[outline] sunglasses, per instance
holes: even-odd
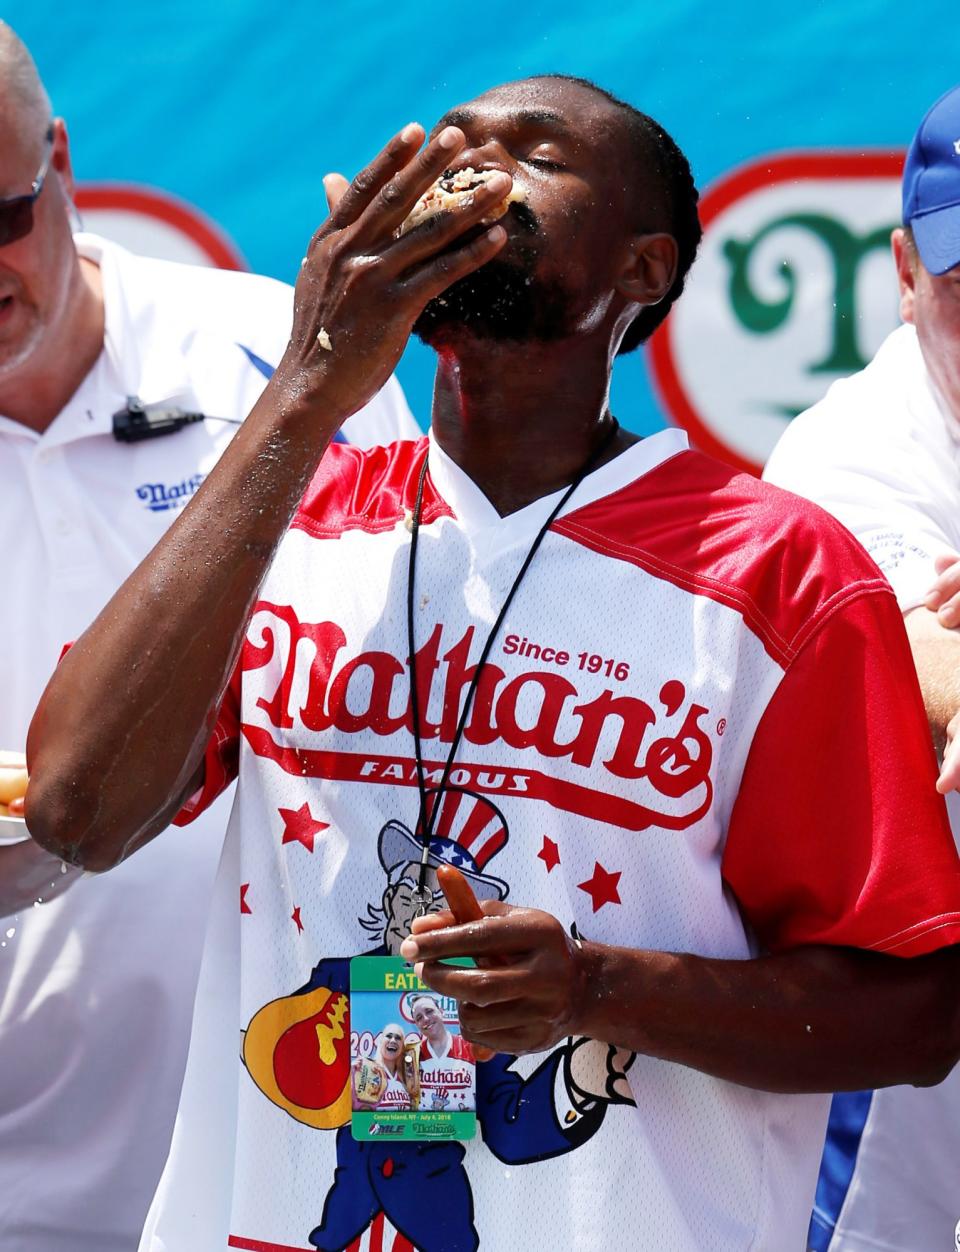
[[[41,193],[52,159],[54,131],[52,124],[47,132],[45,140],[46,148],[45,156],[28,194],[0,199],[0,247],[17,241],[28,235],[33,228],[33,205]]]

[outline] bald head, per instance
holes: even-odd
[[[51,120],[52,110],[50,101],[29,51],[7,23],[0,21],[0,109],[20,131],[37,135],[39,144]]]

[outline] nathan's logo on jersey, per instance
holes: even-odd
[[[699,205],[705,236],[682,299],[649,344],[652,368],[662,399],[676,421],[688,429],[695,445],[739,466],[758,471],[791,418],[821,398],[830,383],[865,366],[885,336],[898,325],[897,285],[889,249],[890,229],[899,224],[902,151],[845,152],[770,154],[731,172],[707,189]]]
[[[471,1084],[473,1077],[473,1068],[462,1067],[458,1068],[433,1068],[427,1060],[421,1065],[421,1077],[424,1085],[462,1086]]]
[[[207,475],[199,473],[173,484],[155,483],[145,483],[136,488],[137,496],[149,510],[159,512],[182,508],[199,488]]]
[[[598,673],[588,698],[568,676],[550,668],[508,673],[490,662],[483,671],[464,737],[465,744],[490,749],[495,763],[459,762],[452,785],[488,794],[519,794],[546,801],[556,807],[636,830],[655,825],[682,830],[703,817],[712,801],[712,743],[703,725],[709,709],[690,700],[683,682],[668,678],[648,699],[603,685],[610,680]],[[261,670],[264,692],[255,705],[270,725],[244,722],[243,733],[256,754],[269,757],[293,774],[416,787],[416,768],[411,756],[412,716],[407,664],[387,651],[349,652],[345,633],[335,622],[301,622],[292,608],[260,602],[254,612],[241,660],[245,672]],[[429,782],[437,781],[443,766],[442,745],[452,743],[464,694],[473,676],[474,628],[455,640],[446,639],[439,623],[417,654],[421,727]],[[549,766],[560,759],[583,769],[582,781],[552,775]],[[344,737],[364,735],[366,751],[343,751]],[[595,774],[599,766],[607,776],[635,784],[628,788],[611,787]],[[374,755],[369,736],[381,738],[393,755]],[[331,750],[329,732],[337,732],[337,750]],[[582,685],[591,681],[589,674],[576,674]]]

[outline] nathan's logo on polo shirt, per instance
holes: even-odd
[[[713,795],[709,709],[691,700],[682,681],[667,676],[652,692],[637,693],[629,679],[619,684],[607,674],[545,667],[517,670],[525,658],[513,657],[509,673],[491,661],[485,666],[463,737],[465,750],[448,780],[452,786],[490,795],[515,795],[544,801],[557,808],[637,831],[653,826],[681,831],[701,819],[709,809]],[[413,726],[407,658],[376,650],[351,653],[344,630],[334,622],[301,622],[292,607],[259,602],[254,612],[242,655],[247,691],[263,683],[253,716],[241,728],[253,751],[295,775],[417,787],[417,770],[411,751]],[[480,646],[471,627],[455,640],[438,623],[417,654],[421,730],[428,783],[440,781],[447,745],[453,741],[464,694],[472,678]],[[361,750],[347,751],[352,736],[365,737]],[[381,738],[386,756],[371,752]],[[563,770],[551,770],[553,761],[564,762]]]
[[[706,189],[700,208],[705,236],[682,298],[650,342],[650,361],[661,399],[675,422],[687,429],[698,448],[757,473],[791,418],[820,399],[831,383],[864,367],[898,321],[898,289],[889,246],[890,232],[900,221],[900,180],[903,161],[902,151],[825,152],[774,153],[733,171]]]
[[[159,512],[182,508],[197,490],[207,475],[198,472],[187,479],[172,483],[145,483],[136,488],[136,495],[150,511]]]

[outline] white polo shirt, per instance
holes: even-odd
[[[0,1243],[4,1252],[132,1252],[167,1151],[182,1076],[202,937],[228,809],[224,798],[201,829],[174,830],[107,876],[84,878],[60,898],[5,921],[0,930]],[[93,236],[80,235],[77,249],[101,267],[106,313],[105,349],[69,403],[42,436],[0,415],[0,529],[4,576],[0,610],[0,747],[20,750],[36,703],[66,641],[76,638],[173,521],[226,447],[237,426],[210,420],[137,444],[121,444],[111,435],[111,417],[133,395],[145,402],[169,400],[212,416],[244,417],[288,343],[292,289],[271,279],[142,259]],[[367,445],[417,431],[398,385],[392,379],[377,398],[345,425],[346,439]]]
[[[920,604],[936,577],[934,562],[939,553],[960,551],[960,425],[950,413],[927,373],[914,326],[904,325],[889,336],[866,369],[833,385],[822,401],[793,421],[766,465],[765,478],[819,503],[850,528],[889,579],[904,613]],[[932,1087],[896,1086],[873,1092],[842,1093],[834,1098],[809,1243],[818,1252],[917,1252],[921,1249],[952,1248],[960,1211],[960,1070],[958,1066],[942,1084]],[[946,801],[955,839],[960,840],[960,795],[952,793]]]

